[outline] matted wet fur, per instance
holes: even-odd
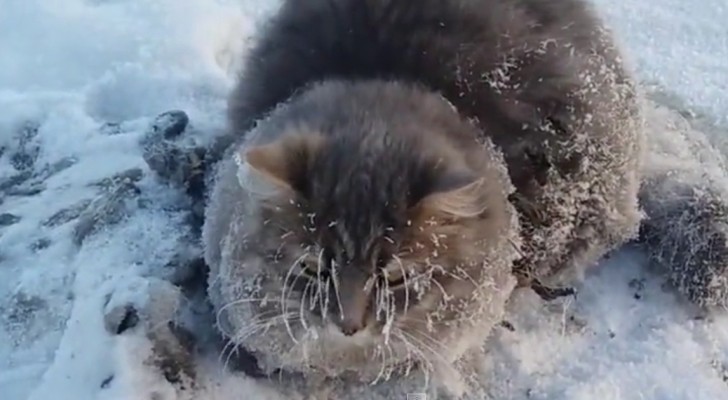
[[[575,0],[451,0],[310,0],[285,2],[251,52],[229,105],[230,135],[243,137],[222,160],[209,203],[203,235],[211,272],[210,295],[220,311],[222,328],[233,343],[254,351],[266,370],[281,368],[328,376],[350,376],[362,380],[381,380],[415,365],[445,377],[454,362],[471,347],[481,345],[500,316],[514,283],[513,272],[526,284],[531,279],[555,281],[578,272],[636,234],[640,216],[636,204],[642,146],[641,125],[633,84],[609,35],[585,3]]]

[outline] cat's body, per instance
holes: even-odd
[[[473,120],[504,154],[513,184],[518,192],[517,206],[528,214],[523,228],[534,233],[524,265],[541,279],[575,264],[590,265],[602,252],[634,234],[638,218],[636,199],[641,143],[638,109],[633,85],[610,36],[585,3],[579,0],[551,1],[528,0],[384,1],[313,0],[303,3],[286,1],[250,54],[240,80],[230,99],[229,112],[232,132],[241,136],[276,105],[305,90],[308,85],[327,79],[386,79],[420,83],[450,100],[464,118]]]
[[[254,351],[268,370],[280,368],[317,372],[330,377],[346,374],[365,380],[387,376],[417,359],[422,367],[440,373],[470,348],[481,345],[496,322],[515,283],[514,276],[547,279],[582,269],[636,234],[639,221],[637,197],[642,140],[634,88],[609,35],[582,1],[510,0],[309,0],[285,2],[251,53],[230,103],[231,134],[243,137],[221,162],[211,195],[203,236],[211,272],[210,295],[223,316],[223,329],[232,341]],[[426,285],[408,282],[402,275],[422,278]]]

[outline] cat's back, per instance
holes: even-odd
[[[555,108],[582,66],[570,63],[575,53],[591,53],[602,44],[595,29],[599,23],[586,3],[579,0],[546,1],[542,0],[395,0],[309,0],[283,2],[282,7],[263,30],[256,45],[248,55],[240,81],[230,99],[229,112],[233,130],[240,134],[248,130],[254,122],[277,105],[314,82],[333,78],[356,79],[392,79],[418,82],[442,93],[464,114],[472,118],[487,120],[491,130],[505,130],[521,125],[538,106]],[[505,121],[507,117],[513,119],[511,126]]]

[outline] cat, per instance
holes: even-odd
[[[229,99],[229,145],[214,174],[203,229],[206,262],[210,265],[210,295],[219,312],[221,329],[235,343],[253,352],[267,372],[283,369],[328,377],[348,377],[369,383],[421,366],[440,382],[461,382],[451,365],[485,341],[515,287],[567,282],[612,249],[636,236],[641,216],[637,201],[644,139],[635,85],[612,38],[589,5],[581,0],[307,0],[283,2],[248,55],[239,80]],[[457,384],[447,388],[456,397],[464,393]]]
[[[443,97],[416,85],[396,82],[330,80],[311,87],[294,101],[278,108],[249,133],[235,156],[223,161],[211,201],[205,227],[206,258],[212,270],[211,292],[234,333],[246,326],[245,348],[255,354],[268,373],[280,368],[308,373],[312,367],[325,377],[353,373],[359,380],[374,381],[423,361],[435,374],[482,340],[502,317],[505,303],[516,283],[510,267],[519,255],[520,230],[516,211],[507,199],[512,190],[502,157],[474,125],[462,119]],[[449,350],[424,357],[421,346],[431,340]],[[370,362],[386,356],[386,362]]]

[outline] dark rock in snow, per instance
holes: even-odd
[[[141,180],[143,176],[143,171],[139,168],[133,168],[126,170],[107,178],[105,178],[96,182],[92,183],[92,185],[108,190],[118,185],[128,184],[132,184],[137,182]]]
[[[32,177],[32,171],[26,170],[28,171],[23,171],[15,175],[5,178],[0,179],[0,191],[7,191],[16,187],[17,186],[22,184]]]
[[[0,226],[8,226],[13,225],[17,223],[21,220],[21,217],[8,213],[3,213],[1,214],[0,215]]]
[[[52,164],[46,165],[39,173],[34,176],[35,179],[40,180],[45,180],[58,173],[71,167],[79,161],[74,157],[66,157]]]
[[[5,193],[9,196],[34,196],[44,191],[47,187],[41,182],[31,182],[30,184],[24,185],[19,186],[8,189]]]
[[[99,132],[106,135],[116,135],[121,133],[122,132],[121,128],[121,124],[116,122],[106,122],[100,127],[99,128]]]
[[[38,136],[39,124],[36,122],[28,122],[19,131],[16,136],[18,143],[18,148],[10,157],[10,161],[13,167],[19,171],[23,171],[32,169],[38,156],[40,151],[40,146],[33,140]]]
[[[111,375],[109,376],[103,380],[100,386],[101,389],[107,389],[113,381],[114,379],[114,375]]]
[[[183,133],[189,123],[189,117],[184,111],[178,110],[172,110],[163,113],[156,117],[156,118],[152,125],[153,132],[158,135],[160,135],[165,139],[172,139],[177,137]]]
[[[63,209],[57,212],[50,217],[41,223],[43,226],[52,227],[58,226],[66,223],[79,217],[88,207],[91,203],[91,200],[83,200],[69,207]]]
[[[31,319],[36,312],[48,306],[47,301],[39,297],[27,294],[21,291],[14,294],[10,300],[10,307],[7,316],[8,321],[15,323],[23,323]]]
[[[77,222],[74,228],[73,237],[74,243],[80,246],[87,237],[105,227],[119,222],[128,215],[128,210],[126,201],[134,195],[139,194],[139,189],[132,183],[126,182],[112,188],[90,203],[88,207],[80,214]]]
[[[121,334],[137,326],[140,320],[138,312],[134,306],[130,304],[116,307],[104,315],[104,325],[108,333],[116,335]]]
[[[52,243],[50,239],[46,238],[40,238],[33,242],[29,247],[31,251],[35,252],[48,248],[51,244]]]

